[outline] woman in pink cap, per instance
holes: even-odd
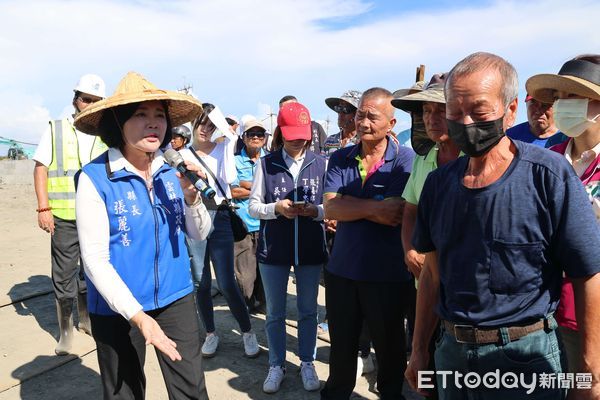
[[[316,354],[317,318],[317,297],[321,269],[328,256],[324,238],[322,197],[326,168],[325,159],[307,149],[311,142],[311,123],[309,111],[299,102],[283,104],[279,112],[275,136],[281,135],[283,147],[261,159],[261,164],[256,170],[249,201],[249,215],[261,220],[257,257],[266,295],[267,311],[266,330],[269,348],[269,371],[263,385],[263,392],[276,393],[285,375],[286,337],[285,325],[287,288],[291,266],[294,267],[297,295],[299,355],[301,362],[301,375],[304,387],[308,392],[320,389],[320,382],[313,363]]]

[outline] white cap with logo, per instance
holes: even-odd
[[[103,98],[107,97],[106,96],[105,89],[105,84],[102,78],[97,75],[93,74],[84,74],[79,80],[77,84],[73,90],[75,92],[80,92]]]

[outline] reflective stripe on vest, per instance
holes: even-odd
[[[49,204],[52,209],[53,215],[62,219],[71,220],[75,220],[75,193],[74,176],[81,167],[81,161],[79,155],[79,144],[75,130],[71,124],[67,119],[50,122],[53,148],[52,162],[48,168],[48,190]]]

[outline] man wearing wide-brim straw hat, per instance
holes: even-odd
[[[595,213],[596,220],[600,225],[600,55],[589,54],[576,57],[563,65],[558,74],[541,74],[533,76],[527,81],[526,86],[534,98],[546,101],[554,101],[555,120],[558,127],[570,138],[565,142],[551,147],[551,150],[558,152],[573,166],[587,193]],[[584,371],[581,356],[589,345],[585,345],[580,322],[581,315],[576,315],[576,311],[574,294],[578,289],[569,278],[565,277],[562,282],[560,302],[556,312],[556,317],[568,363],[568,372],[575,373]],[[597,342],[592,346],[596,348]]]
[[[190,271],[189,257],[184,238],[186,234],[197,240],[205,239],[210,228],[210,217],[191,183],[166,164],[161,149],[169,143],[172,125],[180,125],[198,116],[202,110],[201,104],[189,95],[158,89],[139,74],[129,73],[122,79],[113,95],[97,103],[78,116],[74,125],[82,131],[100,136],[110,149],[84,167],[79,177],[76,201],[77,224],[88,285],[88,302],[93,334],[96,343],[105,399],[136,399],[145,397],[145,381],[143,370],[146,343],[155,347],[170,398],[207,399],[198,336],[199,326]],[[188,164],[188,169],[197,172],[197,168]]]

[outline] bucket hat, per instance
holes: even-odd
[[[74,122],[75,127],[82,132],[94,135],[101,135],[98,130],[100,121],[105,111],[114,107],[133,103],[158,100],[167,102],[167,112],[172,126],[176,126],[181,125],[192,120],[201,114],[202,110],[202,106],[200,102],[192,96],[179,92],[159,89],[141,75],[135,72],[129,72],[119,83],[113,95],[90,105],[82,112],[78,114]]]
[[[397,89],[399,90],[394,91],[392,95],[394,98],[398,98],[422,91],[425,85],[425,81],[418,81],[409,88]]]
[[[446,102],[444,95],[444,84],[447,76],[446,72],[441,74],[434,74],[427,86],[422,91],[407,95],[391,100],[392,105],[397,108],[407,112],[418,112],[422,111],[422,106],[423,102],[431,102],[445,104]]]
[[[430,150],[435,144],[427,135],[422,115],[422,102],[427,101],[445,104],[444,91],[444,84],[447,74],[434,74],[429,83],[425,86],[422,80],[409,89],[404,89],[394,92],[395,98],[390,101],[393,107],[398,108],[411,114],[411,145],[416,154],[423,156],[427,155]]]
[[[331,109],[337,112],[334,107],[338,106],[343,101],[348,103],[357,109],[360,98],[362,96],[362,92],[355,90],[347,90],[339,97],[334,97],[326,98],[325,101],[326,105]]]
[[[263,124],[259,121],[255,119],[256,120],[253,120],[247,121],[245,125],[244,126],[244,133],[251,129],[256,127],[260,128],[263,132],[266,132],[266,130]]]

